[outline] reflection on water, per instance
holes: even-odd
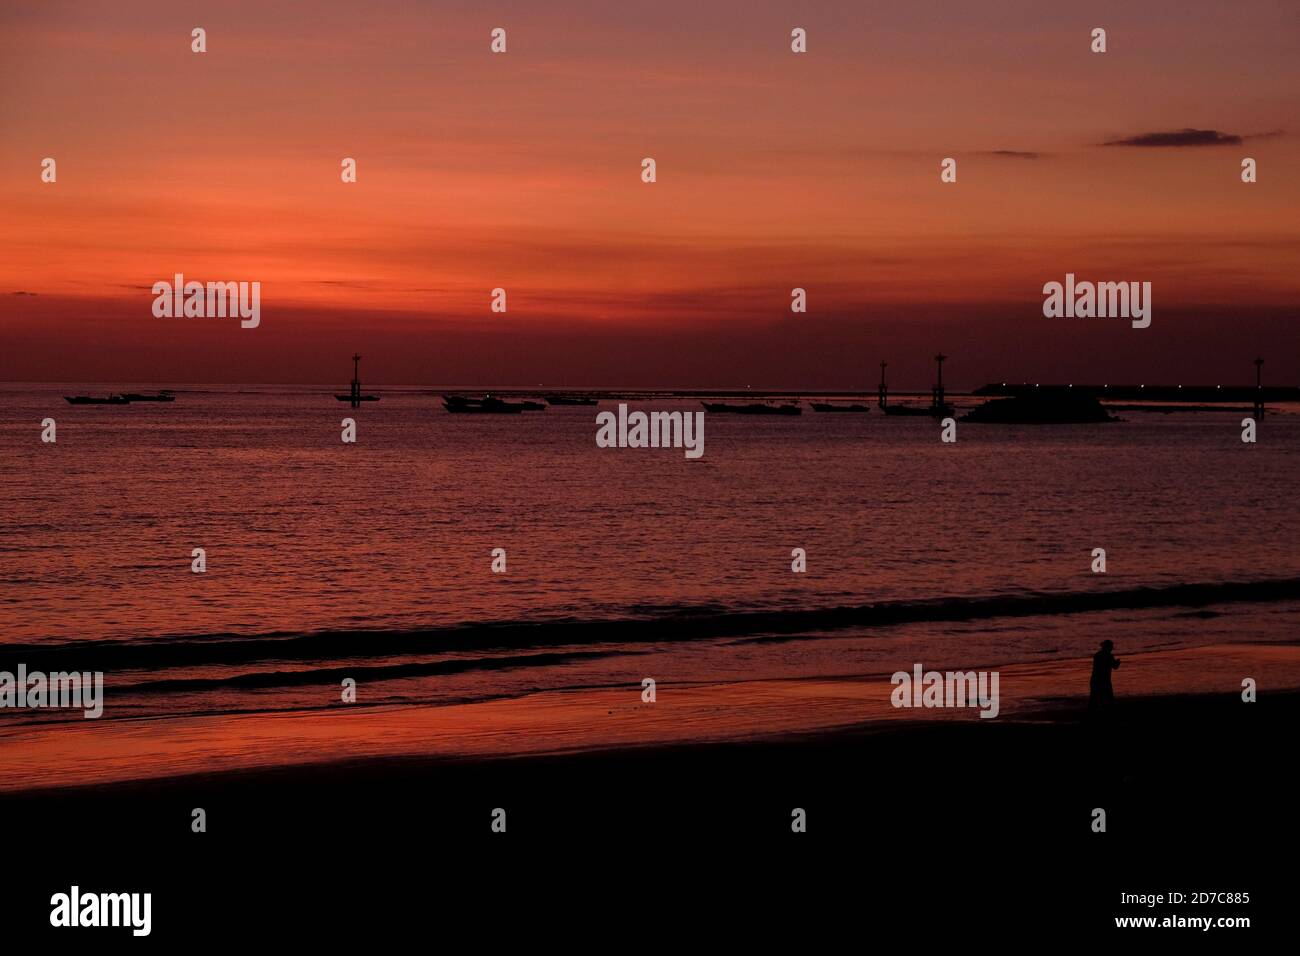
[[[7,480],[0,484],[0,644],[31,646],[107,640],[125,654],[83,648],[107,661],[110,716],[330,706],[343,674],[364,682],[368,702],[470,700],[543,688],[637,682],[645,669],[686,680],[893,671],[895,661],[951,656],[971,666],[1088,649],[1090,617],[1131,629],[1139,646],[1221,640],[1227,631],[1272,641],[1294,631],[1294,602],[1223,605],[1194,620],[1166,607],[1006,619],[990,613],[966,624],[939,615],[828,623],[800,612],[878,604],[925,608],[954,598],[1012,596],[1300,577],[1300,512],[1292,500],[1300,419],[1285,414],[1266,419],[1258,445],[1242,445],[1237,412],[1159,415],[1128,412],[1125,424],[1063,427],[961,426],[957,445],[941,444],[934,421],[869,415],[707,416],[707,454],[694,462],[673,451],[598,449],[594,407],[560,407],[512,416],[448,415],[436,395],[394,390],[355,412],[334,400],[330,389],[178,388],[174,404],[71,407],[60,396],[94,387],[6,387],[0,442]],[[38,424],[47,415],[58,420],[58,444],[41,444]],[[765,641],[764,635],[818,634],[826,626],[826,641]],[[338,439],[345,414],[359,422],[355,446]],[[1095,547],[1108,551],[1106,575],[1088,570]],[[698,409],[697,402],[664,399],[638,407]],[[206,549],[207,573],[190,573],[191,550]],[[507,550],[508,573],[491,573],[493,548]],[[807,551],[807,573],[791,573],[791,549]]]

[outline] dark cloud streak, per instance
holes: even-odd
[[[1100,145],[1109,146],[1148,147],[1196,147],[1240,144],[1243,140],[1240,135],[1225,133],[1215,130],[1203,130],[1188,128],[1182,130],[1163,132],[1151,132],[1106,142]]]

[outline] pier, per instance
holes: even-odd
[[[1280,386],[1211,385],[1199,384],[1178,385],[1086,384],[1006,383],[987,383],[970,393],[982,397],[1009,397],[1068,392],[1093,397],[1103,401],[1132,401],[1210,403],[1234,403],[1249,406],[1257,402],[1262,406],[1264,402],[1300,402],[1300,387]]]

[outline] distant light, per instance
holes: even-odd
[[[1073,388],[1072,384],[1071,382],[1068,386],[1068,387]]]
[[[1221,385],[1216,385],[1216,389],[1221,389]]]

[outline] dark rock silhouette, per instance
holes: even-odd
[[[1085,395],[1064,395],[1058,393],[1039,396],[1024,395],[988,401],[962,417],[963,422],[1018,424],[1076,424],[1120,421],[1108,413],[1096,398]]]

